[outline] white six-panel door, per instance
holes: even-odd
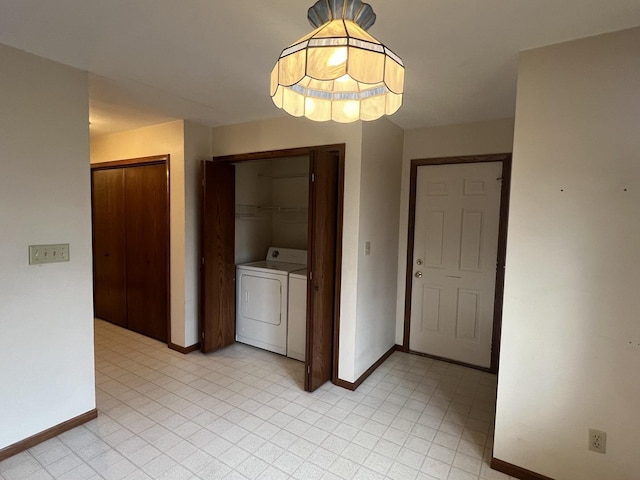
[[[413,269],[413,280],[411,293],[410,350],[484,367],[490,367],[500,206],[502,162],[442,165],[426,165],[417,167]]]

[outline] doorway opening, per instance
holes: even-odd
[[[203,185],[201,241],[201,281],[200,330],[202,351],[206,353],[222,348],[236,341],[236,324],[238,300],[236,266],[243,263],[264,260],[268,247],[282,247],[293,250],[293,257],[306,250],[305,261],[307,269],[301,276],[306,277],[306,305],[301,322],[306,329],[303,340],[305,371],[305,390],[313,391],[329,380],[337,382],[344,171],[345,146],[341,144],[216,157],[202,164]],[[282,292],[287,284],[285,280],[277,285],[272,282],[276,291]],[[286,308],[285,304],[275,317],[280,315]],[[253,313],[260,309],[254,305]],[[241,294],[250,297],[243,289]],[[244,180],[249,184],[238,184]]]
[[[494,373],[498,370],[502,313],[511,163],[511,153],[411,160],[409,218],[408,233],[403,350]]]

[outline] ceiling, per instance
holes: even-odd
[[[282,49],[312,30],[305,15],[313,0],[0,0],[0,42],[90,72],[90,115],[92,136],[183,118],[212,126],[231,124],[286,115],[273,105],[269,96],[269,74]],[[640,25],[640,0],[368,0],[378,17],[369,32],[401,56],[406,66],[406,84],[403,108],[389,119],[404,129],[462,123],[514,116],[518,51]]]

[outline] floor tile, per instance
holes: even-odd
[[[214,479],[327,480],[512,480],[507,476],[490,469],[491,431],[495,406],[495,376],[428,358],[395,352],[353,392],[328,383],[313,393],[303,392],[303,363],[238,343],[210,355],[195,352],[185,355],[166,349],[166,345],[97,319],[95,340],[98,418],[0,463],[0,480],[80,479],[177,480]]]

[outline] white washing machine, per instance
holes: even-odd
[[[288,322],[287,356],[300,361],[305,361],[306,341],[307,305],[307,268],[289,273]]]
[[[236,279],[236,341],[248,344],[284,355],[287,353],[288,293],[289,273],[306,267],[307,254],[306,250],[301,250],[270,247],[267,256],[267,260],[238,265]]]

